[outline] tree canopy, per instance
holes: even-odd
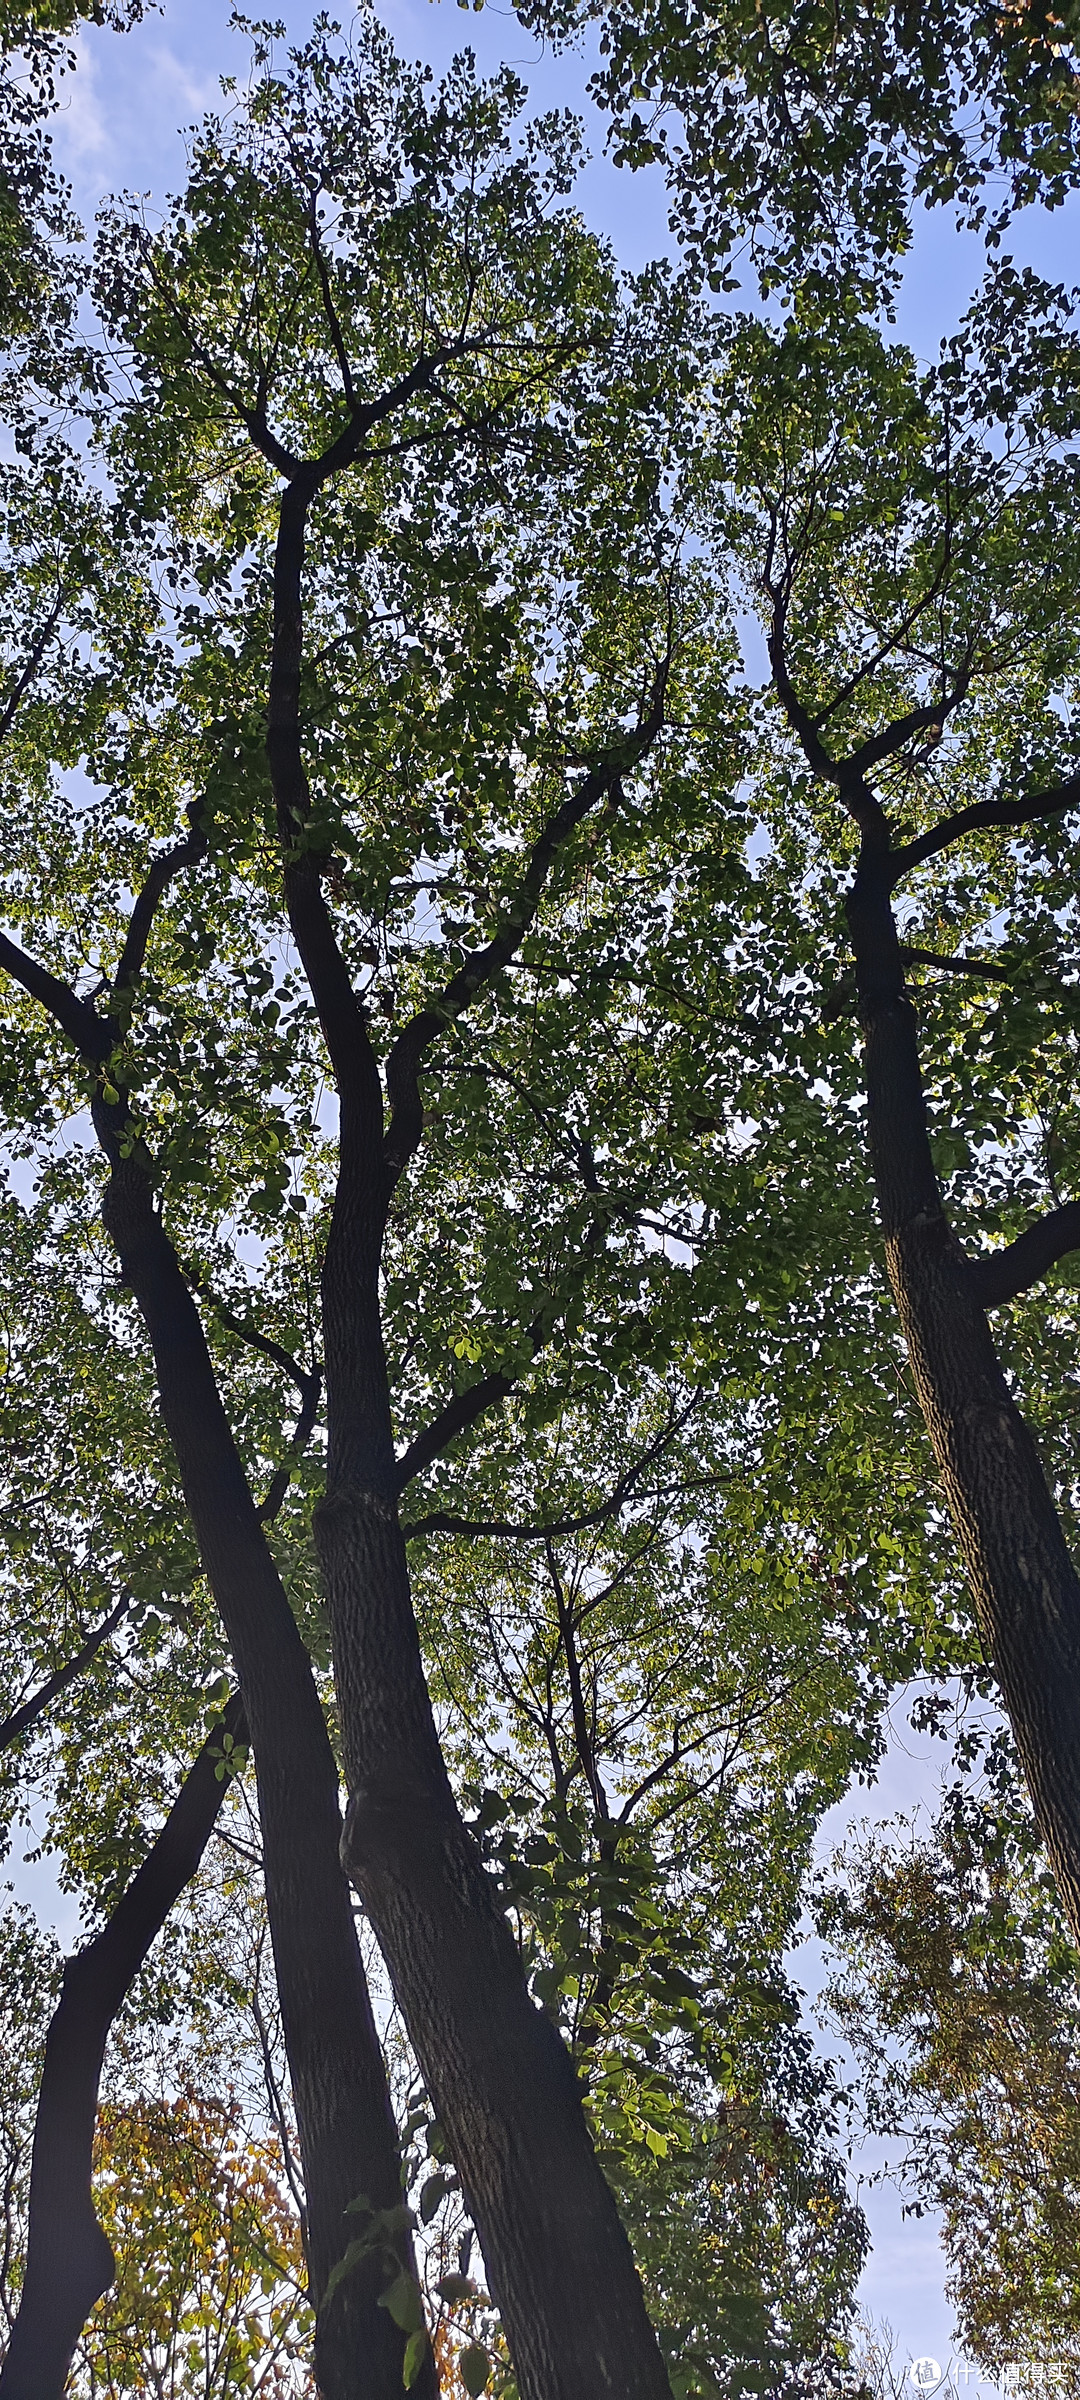
[[[851,2316],[867,2232],[844,2177],[837,2095],[786,1971],[823,1812],[878,1760],[888,1696],[916,1675],[1002,1698],[1073,1939],[1080,1938],[1075,1515],[1076,569],[1077,335],[1072,297],[999,257],[933,367],[895,340],[888,315],[916,201],[956,202],[998,242],[1008,208],[1065,197],[1076,154],[1067,34],[1027,18],[771,22],[726,6],[605,16],[598,90],[630,166],[682,115],[672,191],[687,258],[626,277],[574,203],[580,129],[463,54],[442,81],[403,63],[373,10],[298,39],[251,25],[251,73],[192,132],[185,187],[161,209],[114,199],[82,250],[47,153],[49,77],[74,16],[6,27],[13,125],[36,159],[2,233],[10,457],[0,525],[0,1115],[4,1127],[2,1784],[11,1831],[36,1807],[89,1937],[64,1967],[16,1909],[2,1927],[5,2399],[63,2391],[491,2392],[537,2400],[859,2389]],[[898,1987],[877,1883],[832,1906],[835,1938],[872,1944],[873,2008],[916,2026],[917,2081],[957,2074],[912,1979]],[[992,2364],[1072,2321],[1068,2269],[995,2322],[974,2266],[957,2299]],[[741,240],[786,307],[721,305]],[[953,2146],[957,2255],[977,2259],[963,2113]],[[997,2142],[1005,2247],[1024,2221],[1013,2151]],[[924,1868],[958,1940],[979,1900]],[[518,11],[560,38],[595,12]],[[1059,1927],[1055,1993],[1074,1970]]]

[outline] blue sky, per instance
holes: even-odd
[[[221,73],[244,70],[248,45],[230,30],[221,0],[164,0],[164,6],[124,37],[93,29],[81,35],[79,71],[66,89],[56,134],[59,161],[72,182],[78,207],[89,224],[101,195],[112,189],[135,189],[158,201],[182,179],[184,154],[179,128],[216,102]],[[461,12],[451,0],[382,0],[381,12],[403,51],[441,66],[460,48],[472,45],[485,68],[509,60],[528,84],[533,105],[570,105],[583,114],[592,157],[578,188],[578,201],[590,222],[606,231],[625,265],[635,267],[668,247],[664,195],[656,173],[630,178],[604,158],[604,127],[585,97],[586,64],[579,58],[554,60],[524,35],[509,10],[489,6],[480,14]],[[863,2187],[875,2245],[864,2283],[864,2302],[875,2318],[890,2320],[901,2359],[931,2355],[945,2368],[953,2352],[951,2318],[943,2294],[942,2263],[933,2224],[901,2219],[899,2199],[887,2186]],[[979,276],[982,255],[975,239],[958,235],[940,214],[921,223],[904,285],[898,330],[924,358],[935,355],[940,338],[954,327]],[[829,1816],[821,1836],[824,1854],[860,1816],[879,1818],[934,1802],[943,1760],[942,1746],[913,1736],[901,1705],[884,1765],[874,1789],[857,1791]],[[1069,280],[1076,251],[1077,211],[1069,207],[1050,219],[1029,211],[1009,239],[1011,253],[1054,277]],[[19,1885],[68,1940],[75,1928],[45,1863],[19,1873]],[[796,1973],[812,1995],[821,1973],[812,1944],[797,1955]],[[307,30],[307,13],[287,0],[283,12],[297,34]],[[882,2163],[880,2147],[855,2163],[867,2174]],[[974,2400],[980,2386],[959,2373],[958,2384]]]

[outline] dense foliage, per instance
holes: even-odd
[[[951,2292],[967,2348],[990,2375],[1053,2361],[1059,2390],[1075,2390],[1078,2376],[1076,2254],[1078,2175],[1075,2123],[1078,2063],[1077,1963],[1031,1823],[998,1742],[982,1779],[952,1788],[933,1824],[898,1826],[853,1854],[844,1883],[826,1896],[821,1917],[841,1961],[829,1993],[830,2011],[859,2061],[867,2123],[903,2144],[901,2171],[912,2207],[941,2209]]]
[[[453,1792],[512,1928],[529,1993],[564,2039],[679,2396],[855,2386],[849,2327],[866,2232],[843,2180],[833,2095],[785,1972],[821,1814],[877,1759],[886,1697],[915,1672],[988,1676],[881,1269],[843,909],[856,854],[844,774],[866,776],[904,854],[903,955],[917,986],[930,1141],[955,1226],[990,1259],[1041,1204],[1073,1202],[1077,855],[1060,803],[1006,839],[992,808],[1075,778],[1077,338],[1071,298],[999,263],[935,368],[920,367],[882,324],[915,193],[986,215],[986,143],[1007,163],[1008,204],[1065,195],[1075,175],[1072,68],[1040,19],[798,21],[784,32],[735,9],[618,11],[598,83],[631,164],[662,139],[636,103],[683,109],[675,202],[694,263],[625,279],[572,204],[580,138],[571,118],[529,119],[516,77],[409,70],[367,9],[345,43],[323,20],[297,48],[254,26],[251,79],[194,131],[186,187],[161,215],[110,202],[84,269],[42,133],[61,21],[7,28],[31,61],[10,120],[38,161],[0,227],[13,456],[1,509],[0,1109],[4,1126],[2,1784],[8,1826],[34,1822],[91,1929],[113,1924],[206,1735],[219,1740],[220,1811],[200,1868],[117,2014],[99,2123],[95,2203],[118,2265],[75,2358],[77,2389],[302,2391],[310,2368],[302,2168],[268,1948],[255,1768],[220,1722],[233,1678],[230,1629],[160,1347],[104,1203],[139,1186],[195,1303],[248,1490],[355,1797],[355,1693],[326,1561],[336,1436],[325,1294],[358,1116],[344,1052],[387,1091],[392,1178],[377,1250],[378,1322],[419,1638]],[[1040,2031],[1007,2131],[982,2132],[981,2091],[1000,2071],[979,1977],[981,1824],[958,1807],[942,1849],[832,1905],[837,1938],[876,1945],[849,2025],[917,2033],[912,2089],[951,2106],[948,2190],[960,2306],[989,2365],[1069,2328],[1067,2126],[1033,2121],[1068,2057],[1073,1960],[1057,1928],[1017,1986]],[[336,2265],[310,2292],[322,2323],[362,2273],[402,2337],[395,2379],[513,2394],[516,2372],[393,1956],[388,1981],[357,1880],[403,2158],[400,2209],[354,2191]],[[20,2294],[32,2115],[57,1964],[15,1912],[3,1930],[4,2309]],[[1064,1261],[1003,1337],[1065,1524],[1075,1512],[1075,1270]],[[737,238],[795,292],[785,317],[715,311]],[[1019,2150],[1054,2164],[1032,2268]],[[281,715],[289,538],[298,586],[294,715]],[[992,2158],[1002,2205],[973,2213],[969,2178]],[[349,992],[351,1051],[312,960]],[[895,1962],[915,1876],[918,1957]],[[956,73],[976,94],[976,131],[956,127]],[[1009,1939],[1041,1933],[1011,1884]],[[996,2316],[984,2272],[988,2227],[1002,2266]],[[558,34],[585,14],[520,8]]]

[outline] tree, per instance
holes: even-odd
[[[677,1427],[662,1417],[617,1524],[604,1514],[602,1478],[567,1410],[547,1436],[546,1492],[558,1477],[572,1506],[547,1534],[529,1525],[431,1529],[415,1573],[421,1635],[438,1664],[433,1691],[448,1719],[447,1745],[514,1910],[533,1989],[557,2015],[579,2067],[603,2161],[625,2212],[676,2391],[698,2395],[781,2388],[794,2368],[836,2376],[865,2237],[830,2148],[828,2083],[812,2060],[778,1961],[793,1934],[814,1826],[827,1797],[874,1746],[881,1685],[856,1664],[835,1594],[790,1528],[788,1606],[757,1545],[778,1534],[779,1492],[756,1490],[741,1461],[729,1479],[708,1471],[718,1420],[699,1394]],[[833,1745],[814,1739],[824,1711],[835,1729]],[[613,1458],[626,1454],[625,1433],[608,1425]],[[425,2201],[438,2223],[438,2176]]]
[[[837,1959],[826,2005],[863,2067],[863,2107],[872,2128],[905,2145],[901,2174],[914,2208],[940,2208],[952,2299],[969,2352],[987,2372],[1050,2369],[1053,2389],[1077,2388],[1076,2208],[1077,1960],[1028,1810],[999,1737],[990,1743],[985,1776],[950,1789],[931,1827],[903,1824],[852,1852],[822,1898],[820,1922]]]
[[[523,390],[542,428],[556,371],[588,350],[613,313],[602,263],[571,220],[549,211],[566,171],[557,160],[545,183],[525,162],[500,165],[513,91],[474,95],[464,75],[430,111],[371,31],[354,62],[334,58],[320,37],[281,80],[263,57],[250,108],[227,134],[212,124],[196,156],[186,207],[157,243],[119,223],[102,257],[101,297],[149,400],[128,406],[113,451],[124,537],[122,611],[141,648],[136,724],[130,740],[101,681],[61,650],[51,729],[88,695],[104,744],[79,749],[114,789],[107,822],[73,803],[71,908],[87,873],[100,940],[115,948],[108,1014],[5,938],[4,966],[70,1045],[109,1166],[105,1219],[151,1338],[163,1411],[205,1566],[239,1666],[258,1773],[270,1910],[307,2180],[321,2378],[331,2375],[335,2320],[381,2256],[359,2237],[344,2284],[333,2279],[345,2198],[389,2205],[370,2172],[382,2103],[371,2086],[364,2183],[355,2148],[337,2157],[318,2116],[328,2053],[352,2032],[339,2001],[352,1976],[358,2037],[365,2024],[355,1965],[324,1950],[341,1905],[316,1862],[330,1856],[329,1752],[306,1665],[218,1394],[190,1289],[158,1208],[190,1190],[197,1277],[222,1254],[201,1205],[207,1124],[174,1104],[188,1062],[159,1048],[156,1025],[205,983],[207,895],[218,931],[236,908],[237,881],[220,873],[234,841],[275,879],[281,838],[294,930],[317,986],[344,1095],[343,1175],[324,1271],[331,1491],[356,1407],[373,1409],[375,1528],[387,1550],[370,1590],[358,1589],[350,1542],[334,1567],[333,1510],[321,1509],[345,1754],[353,1787],[370,1785],[369,1716],[394,1774],[393,1847],[406,1852],[359,1875],[477,2219],[525,2390],[558,2390],[586,2371],[628,2389],[663,2389],[664,2377],[614,2208],[593,2159],[571,2070],[549,2022],[527,1999],[515,1952],[450,1795],[423,1689],[392,1508],[402,1471],[393,1457],[373,1281],[392,1178],[368,1188],[374,1067],[318,885],[341,870],[297,778],[296,607],[304,518],[324,484],[331,558],[337,506],[349,536],[341,598],[316,577],[316,616],[360,606],[348,574],[370,541],[370,514],[335,476],[362,466],[378,494],[384,421],[407,466],[399,510],[405,600],[418,529],[411,451],[418,440],[431,495],[454,475],[463,406],[483,470],[483,440]],[[673,608],[661,543],[645,524],[641,611],[660,618],[662,649],[642,666],[642,625],[599,627],[616,671],[604,695],[609,718],[591,733],[580,698],[568,710],[572,757],[599,737],[598,759],[544,823],[551,781],[565,772],[564,701],[530,688],[527,635],[502,726],[526,764],[523,796],[489,769],[483,798],[512,800],[509,913],[482,962],[453,974],[438,1014],[420,1007],[394,1069],[410,1147],[420,1134],[412,1086],[420,1053],[518,946],[563,843],[629,779],[659,727]],[[258,710],[271,486],[257,444],[287,471],[270,718],[280,823],[275,837],[252,790],[243,727]],[[191,673],[177,676],[167,640],[145,649],[154,621],[143,527],[170,547],[186,639],[199,636],[200,597],[215,597]],[[42,678],[8,755],[32,840],[32,791],[56,803]],[[269,1233],[286,1183],[279,1110],[242,1110],[260,1170],[249,1219]],[[484,1388],[453,1399],[404,1464],[415,1472],[513,1379],[503,1366]],[[158,780],[164,738],[190,791],[187,832],[155,856],[145,837],[175,813]],[[238,543],[249,559],[250,617],[237,654],[231,608]],[[324,186],[339,209],[335,237],[365,236],[363,253],[326,248],[318,214]],[[356,1266],[348,1223],[358,1190],[374,1231]],[[484,580],[464,547],[455,571],[469,611]],[[419,555],[427,590],[454,587],[447,560]],[[480,607],[479,636],[498,645],[510,611]],[[278,293],[270,353],[259,354],[268,275]],[[165,1150],[149,1148],[154,1103],[143,1073],[159,1084]],[[430,281],[417,319],[416,243],[430,248]],[[356,2119],[357,2090],[337,2074],[341,2125]],[[382,765],[378,725],[369,719],[363,777]],[[287,1076],[302,1125],[308,1055]],[[413,245],[399,323],[393,314],[406,241]],[[434,837],[433,791],[410,842]],[[239,324],[224,315],[230,274],[242,298]],[[202,1081],[212,1126],[226,1094]],[[360,372],[380,378],[370,403],[356,398]],[[541,299],[553,330],[538,342],[533,323]],[[145,1007],[152,1032],[142,1053],[134,1020]],[[266,913],[257,888],[254,921],[264,942]],[[348,741],[335,767],[349,790]],[[569,653],[568,699],[583,664]],[[93,612],[99,660],[107,629]]]
[[[801,295],[789,340],[749,333],[748,450],[732,472],[756,525],[750,585],[763,599],[774,693],[805,766],[860,837],[846,908],[864,1035],[870,1153],[888,1268],[917,1389],[967,1569],[982,1637],[995,1668],[1074,1930],[1080,1931],[1080,1828],[1075,1815],[1080,1589],[1036,1446],[1011,1394],[984,1313],[1026,1292],[1076,1241],[1068,1205],[1031,1222],[1006,1260],[967,1261],[942,1199],[906,963],[949,973],[953,958],[899,940],[892,896],[937,858],[988,859],[981,837],[1065,816],[1077,798],[1069,724],[1073,666],[1066,636],[1069,585],[1053,579],[1069,548],[1059,511],[1072,493],[1074,323],[1065,300],[1002,265],[933,384],[895,389],[902,358],[865,331],[864,311],[888,304],[915,197],[958,201],[996,244],[1017,201],[1059,202],[1076,178],[1076,80],[1070,44],[1049,21],[934,15],[914,43],[902,17],[820,23],[808,10],[775,42],[768,20],[717,8],[694,18],[662,6],[635,13],[527,8],[524,17],[564,35],[579,18],[602,14],[606,62],[597,89],[614,109],[625,159],[641,164],[664,139],[633,104],[681,110],[688,142],[672,163],[678,222],[716,288],[734,288],[726,266],[741,230],[761,231],[763,277]],[[854,398],[860,383],[880,436],[899,443],[903,480],[860,451]],[[1003,170],[1004,198],[995,214],[985,194],[991,160]],[[833,575],[846,593],[845,635],[836,646]],[[1020,877],[994,898],[1029,915]],[[770,350],[785,392],[776,414],[767,396]],[[975,105],[966,123],[957,120],[955,74]],[[1011,745],[999,711],[1012,694]],[[1044,562],[1033,583],[1028,542]]]
[[[301,2365],[308,2337],[299,2228],[272,2147],[246,2141],[238,2111],[192,2094],[166,2104],[105,2107],[98,2136],[95,2185],[99,2209],[118,2260],[117,2283],[91,2319],[80,2352],[74,2387],[120,2400],[167,2391],[212,2400],[225,2393],[293,2393],[310,2388]]]
[[[1072,1696],[1077,1668],[1077,1583],[1037,1449],[1006,1381],[984,1314],[1034,1285],[1073,1240],[1071,1210],[1054,1210],[1004,1250],[969,1259],[949,1217],[933,1141],[936,1114],[923,1082],[908,966],[959,987],[961,1020],[974,1011],[989,1075],[974,1074],[946,1140],[963,1133],[966,1171],[952,1185],[959,1205],[985,1194],[982,1226],[999,1240],[1030,1190],[1022,1166],[1014,1186],[986,1149],[995,1135],[1016,1146],[1042,1077],[1041,1025],[1014,1023],[998,989],[988,1011],[975,994],[999,983],[988,919],[1005,911],[1029,958],[1037,947],[1056,977],[1070,973],[1050,931],[1069,836],[1038,830],[1065,817],[1076,796],[1069,717],[1074,669],[1067,609],[1075,464],[1060,300],[1006,268],[991,283],[935,375],[917,377],[902,353],[853,327],[846,354],[808,322],[772,348],[782,396],[775,415],[761,407],[762,372],[756,363],[744,486],[766,617],[776,700],[812,784],[835,795],[860,844],[850,883],[840,825],[818,854],[844,903],[864,1032],[869,1146],[891,1278],[919,1396],[962,1547],[986,1652],[993,1661],[1066,1905],[1078,1914]],[[783,747],[780,769],[785,827],[803,774]],[[957,925],[991,943],[990,953],[954,963]],[[858,409],[873,408],[875,454],[860,464]],[[1070,1039],[1064,1023],[1047,1011],[1047,1044]],[[891,896],[912,888],[900,937]],[[1000,840],[1014,828],[1031,828],[1022,850]],[[814,846],[822,819],[806,785]],[[803,873],[789,848],[781,873]],[[1002,1075],[1016,1097],[1002,1107]],[[875,448],[884,436],[895,466]]]
[[[769,15],[738,0],[705,0],[689,9],[676,0],[517,0],[516,14],[527,27],[565,43],[588,24],[599,24],[600,63],[590,89],[611,118],[615,158],[632,169],[662,161],[673,196],[673,232],[716,291],[737,289],[735,270],[745,260],[767,288],[794,289],[814,270],[853,278],[871,315],[887,302],[910,243],[917,208],[949,207],[997,247],[1015,209],[1035,204],[1057,207],[1077,185],[1077,60],[1074,22],[1035,6],[997,15],[940,0],[914,18],[903,7],[834,9],[826,19],[808,0]]]
[[[858,2244],[777,1963],[816,1811],[873,1752],[882,1693],[929,1640],[971,1662],[932,1499],[912,1474],[898,1351],[872,1284],[869,1194],[851,1131],[855,1070],[833,919],[848,854],[792,744],[821,709],[848,729],[860,776],[917,788],[919,733],[959,783],[1007,753],[1002,707],[1020,676],[1021,755],[1058,733],[1072,655],[1059,630],[1070,579],[1067,380],[1046,392],[1056,303],[1003,277],[938,385],[809,287],[792,332],[716,327],[683,282],[657,269],[627,292],[567,206],[575,137],[557,123],[515,137],[516,84],[477,85],[466,64],[431,93],[366,18],[349,53],[325,29],[284,62],[259,29],[252,87],[196,137],[186,191],[157,230],[116,209],[97,249],[101,349],[59,362],[93,432],[96,481],[47,419],[52,373],[20,392],[30,448],[9,508],[4,1114],[37,1188],[9,1206],[23,1354],[9,1415],[53,1471],[15,1479],[20,1643],[35,1659],[12,1724],[13,1760],[55,1703],[66,1731],[56,1813],[104,1908],[147,1845],[138,1820],[189,1754],[231,1650],[253,1735],[269,1908],[307,2186],[319,2380],[353,2390],[362,2328],[386,2389],[431,2373],[384,2077],[337,1855],[337,1739],[350,1793],[345,1853],[415,2045],[439,2190],[456,2169],[524,2396],[665,2390],[668,2378],[589,2135],[581,2085],[683,2390],[836,2367]],[[755,706],[740,673],[730,605],[733,558],[765,601],[787,727]],[[470,2290],[462,2377],[512,2374],[488,2303]],[[1043,947],[1062,931],[1060,887],[1023,883]],[[438,1740],[405,1564],[405,1537],[445,1741]],[[686,2210],[709,2218],[692,2265],[670,2233]],[[751,1831],[734,1796],[753,1770],[763,1794]],[[113,1701],[108,1661],[122,1657],[139,1705]],[[76,1392],[60,1406],[40,1366],[60,1358]],[[975,909],[1000,906],[990,852]],[[89,1746],[97,1792],[71,1788]],[[885,647],[866,663],[867,606]]]
[[[8,1120],[39,1163],[35,1206],[12,1208],[12,1257],[25,1269],[26,1366],[12,1419],[52,1445],[48,1503],[20,1488],[21,1629],[41,1652],[27,1706],[77,1659],[64,1835],[103,1901],[222,1666],[178,1486],[239,1663],[261,1787],[264,1851],[304,2162],[319,2164],[312,2110],[296,2067],[313,1996],[289,1967],[325,1918],[311,1807],[282,1794],[310,1693],[249,1495],[294,1468],[273,1541],[294,1622],[318,1662],[327,1656],[307,1515],[324,1475],[282,1439],[281,1380],[316,1386],[311,1268],[329,1233],[329,1284],[347,1314],[327,1348],[329,1426],[359,1364],[380,1444],[371,1472],[422,1485],[406,1528],[416,1545],[537,1526],[549,1547],[547,1599],[533,1592],[578,1717],[548,1796],[566,1832],[567,1776],[589,1795],[588,1853],[553,1906],[527,1850],[495,1861],[536,1934],[537,2009],[476,1846],[454,1816],[417,1671],[395,1547],[369,1593],[347,1544],[335,1603],[342,1731],[355,1780],[376,1699],[396,1776],[410,1756],[459,1884],[433,1883],[424,1826],[359,1871],[527,2389],[557,2389],[605,2339],[598,2290],[650,2376],[662,2375],[554,2030],[578,1875],[632,1901],[617,1957],[610,1914],[598,1919],[595,2117],[633,2214],[675,2121],[671,2189],[760,2142],[761,2174],[728,2178],[758,2219],[742,2364],[770,2372],[796,2320],[831,2341],[843,2327],[858,2224],[838,2202],[797,2042],[789,2088],[804,2122],[789,2143],[769,2046],[792,2007],[774,1973],[795,1905],[793,1876],[758,1883],[760,2019],[743,2009],[733,2094],[714,2004],[680,2099],[679,1858],[602,1814],[631,1756],[654,1806],[691,1812],[714,1780],[719,1741],[732,1777],[759,1717],[793,1763],[795,1807],[771,1802],[769,1840],[804,1856],[815,1805],[870,1753],[883,1685],[911,1653],[900,1589],[896,1625],[849,1676],[837,1622],[866,1626],[872,1567],[852,1538],[862,1473],[849,1425],[824,1431],[801,1344],[771,1334],[788,1278],[783,1239],[769,1233],[755,1166],[702,1141],[739,1115],[761,1027],[738,993],[726,1081],[712,1058],[727,949],[754,881],[738,772],[745,757],[739,694],[713,684],[735,655],[668,502],[655,450],[693,406],[701,324],[661,275],[623,302],[600,251],[557,203],[572,142],[549,127],[552,161],[514,157],[515,86],[484,92],[462,71],[430,101],[373,33],[350,64],[321,41],[209,126],[175,216],[159,236],[117,217],[103,237],[99,297],[129,382],[97,415],[114,483],[103,498],[44,438],[14,510],[10,590],[37,625],[65,560],[64,643],[41,652],[8,729],[22,846],[11,858]],[[746,1538],[755,1662],[725,1668],[699,1628],[675,1675],[667,1636],[650,1630],[663,1585],[634,1576],[646,1722],[629,1747],[615,1713],[611,1763],[581,1736],[574,1680],[593,1677],[591,1591],[566,1599],[569,1518],[621,1541],[670,1499],[733,1486],[714,1554]],[[350,1177],[339,1189],[320,1092],[326,1053],[289,950],[264,758],[267,640],[294,638],[294,513],[311,511],[304,587],[309,659],[299,723],[310,773],[312,822],[285,824],[290,899],[344,1075],[367,1056],[317,885],[332,903],[411,1141],[420,1130],[409,1062],[426,1059],[429,1122],[384,1226],[379,1183],[364,1287],[345,1244],[369,1061],[342,1124]],[[721,2373],[743,2199],[721,2206],[693,2305],[661,2241],[649,2271],[673,2347],[694,2335]],[[808,1652],[762,1637],[774,1611],[821,1588],[836,1742],[821,1780],[800,1782],[815,1703]],[[110,1222],[154,1340],[165,1430],[148,1406],[145,1360],[96,1235],[100,1172],[81,1146],[90,1097],[109,1166]],[[110,1582],[130,1592],[141,1724],[105,1708]],[[729,1401],[708,1416],[717,1467],[678,1439],[698,1403],[686,1362],[723,1356]],[[784,2292],[785,2244],[803,2194],[831,2209],[833,2237]],[[41,1411],[46,1358],[80,1361],[77,1407]],[[113,1017],[28,961],[81,960]],[[382,2249],[360,2211],[351,2263],[386,2297]],[[518,2150],[505,2162],[487,2135],[494,2065]],[[296,770],[294,699],[277,725],[278,786]],[[385,1329],[399,1456],[389,1463],[380,1347]],[[578,1497],[579,1455],[611,1454],[607,1482]],[[97,1616],[57,1619],[58,1534],[65,1605],[101,1590]],[[578,2218],[551,2157],[557,2132],[576,2164]],[[289,470],[275,591],[278,482],[254,434]],[[657,1573],[693,1589],[679,1545],[657,1550]],[[731,791],[731,851],[717,864],[717,795]],[[394,2376],[416,2365],[417,2323],[401,2325]],[[347,2280],[313,2277],[330,2326]],[[416,2310],[407,2265],[391,2271],[406,2315]],[[821,1193],[799,1194],[795,1216],[820,1218]]]
[[[28,2203],[28,2238],[18,2307],[0,2374],[0,2385],[11,2400],[21,2393],[62,2393],[83,2321],[113,2277],[116,2262],[90,2196],[92,2149],[101,2069],[107,2036],[130,1986],[179,1891],[196,1871],[224,1794],[226,1776],[244,1731],[242,1707],[235,1695],[228,1711],[210,1733],[155,1844],[99,1936],[66,1964],[59,2001],[46,2039],[36,2115]]]

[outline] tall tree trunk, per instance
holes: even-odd
[[[508,2337],[522,2400],[670,2400],[669,2382],[624,2230],[590,2141],[575,2072],[556,2028],[530,1998],[511,1931],[448,1783],[424,1676],[396,1502],[397,1477],[376,1286],[380,1206],[363,1125],[346,1094],[342,1101],[340,1179],[323,1280],[329,1439],[327,1492],[316,1513],[316,1531],[331,1617],[349,1800],[344,1854],[379,1939],[426,2083],[460,2175]]]
[[[110,2027],[174,1902],[198,1868],[228,1785],[219,1771],[225,1734],[238,1742],[244,1739],[243,1709],[236,1694],[194,1761],[158,1836],[100,1934],[66,1962],[60,1996],[47,2037],[33,2143],[26,2267],[17,2315],[0,2374],[0,2400],[62,2400],[77,2340],[92,2307],[113,2281],[115,2264],[110,2246],[94,2212],[91,2188],[93,2142],[102,2062]]]
[[[930,1147],[914,1010],[908,995],[891,903],[888,853],[865,851],[847,906],[864,1032],[870,1149],[888,1267],[919,1396],[968,1572],[983,1643],[996,1671],[1038,1820],[1075,1937],[1080,1944],[1080,1586],[1032,1435],[1012,1398],[966,1261],[945,1214]]]
[[[297,473],[282,497],[275,565],[274,641],[269,694],[267,753],[278,813],[290,921],[327,1040],[340,1104],[339,1178],[322,1279],[328,1434],[328,1489],[316,1512],[316,1535],[330,1613],[349,1805],[342,1854],[368,1909],[428,2089],[454,2156],[507,2334],[522,2400],[670,2400],[670,2384],[625,2233],[590,2140],[574,2068],[554,2024],[531,2002],[511,1931],[457,1807],[443,1761],[423,1670],[397,1506],[398,1478],[379,1300],[381,1252],[394,1174],[384,1140],[382,1087],[366,1024],[322,896],[319,855],[308,842],[310,802],[299,727],[305,525],[311,498],[334,464],[329,458]],[[423,1125],[417,1093],[411,1151]]]
[[[378,2302],[390,2276],[378,2250],[360,2262],[324,2302],[328,2276],[363,2222],[345,2211],[360,2196],[379,2210],[401,2205],[399,2153],[382,2056],[360,1958],[348,1886],[341,1864],[337,1771],[310,1663],[264,1535],[219,1394],[197,1310],[157,1212],[148,1176],[135,1159],[113,1163],[104,1217],[150,1336],[162,1407],[205,1569],[224,1623],[243,1693],[256,1766],[268,1913],[307,2194],[309,2274],[317,2309],[316,2372],[325,2400],[401,2400],[405,2336]],[[427,2400],[438,2390],[430,2353],[412,2389]]]

